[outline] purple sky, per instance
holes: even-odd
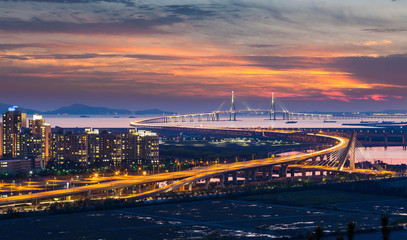
[[[81,0],[66,1],[48,0],[27,0],[23,1],[0,1],[0,103],[8,103],[41,110],[52,110],[61,106],[77,103],[135,110],[157,108],[179,112],[193,112],[215,110],[223,101],[229,101],[230,93],[234,89],[238,104],[254,107],[268,107],[272,91],[288,109],[295,111],[358,111],[392,109],[406,109],[407,87],[407,3],[403,1],[363,0],[319,1],[187,1],[142,1],[120,0],[103,1]]]

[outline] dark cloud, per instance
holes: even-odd
[[[407,31],[407,29],[405,28],[370,28],[368,29],[363,29],[363,31],[378,33],[392,33],[403,32]]]
[[[184,21],[180,17],[174,16],[167,16],[163,17],[159,17],[152,19],[145,19],[141,18],[137,19],[127,19],[115,22],[80,23],[57,21],[46,21],[38,19],[32,19],[31,21],[13,20],[0,20],[0,31],[15,32],[27,32],[50,33],[69,33],[92,34],[107,34],[111,35],[120,34],[145,34],[166,33],[165,31],[159,30],[155,27],[166,25],[170,25]]]
[[[355,78],[362,81],[366,83],[389,84],[403,86],[407,86],[407,55],[390,55],[392,56],[380,57],[352,57],[334,58],[332,62],[326,66],[332,67],[339,70],[347,72],[352,73]]]
[[[43,44],[0,44],[0,50],[10,50],[22,48],[29,48],[33,47],[37,48],[38,47],[42,48],[46,46]]]
[[[187,16],[192,18],[199,19],[216,15],[216,12],[211,10],[204,10],[199,7],[195,5],[170,5],[165,7],[164,11],[167,12],[171,13],[175,15]]]
[[[253,62],[253,66],[265,67],[272,69],[303,69],[316,68],[320,66],[325,60],[322,58],[295,57],[269,56],[244,56],[244,58]]]
[[[54,3],[90,3],[107,2],[122,3],[126,4],[133,3],[131,0],[71,0],[67,1],[59,0],[18,0],[21,2],[37,2]]]
[[[281,45],[265,44],[251,44],[253,45],[249,45],[249,47],[256,48],[269,48],[276,47],[280,47]]]
[[[115,58],[119,57],[128,58],[133,58],[145,60],[158,60],[162,61],[171,60],[179,60],[185,58],[163,55],[159,55],[137,54],[105,54],[87,53],[82,54],[54,54],[40,55],[42,54],[36,55],[1,55],[0,58],[7,59],[29,60],[30,59],[82,59],[105,58]],[[1,50],[1,44],[0,47]]]
[[[370,57],[366,56],[356,57],[319,58],[305,57],[291,57],[269,56],[247,56],[243,58],[253,61],[253,66],[259,66],[274,69],[317,69],[321,68],[333,71],[340,71],[352,74],[352,77],[365,83],[372,84],[386,84],[403,86],[407,86],[407,54],[403,55],[393,55],[381,57]]]

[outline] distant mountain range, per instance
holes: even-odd
[[[172,115],[176,114],[175,112],[163,111],[157,108],[144,110],[132,111],[124,109],[115,109],[104,107],[95,107],[82,104],[72,104],[72,105],[61,107],[55,110],[51,111],[45,111],[45,112],[27,108],[21,107],[20,109],[28,114],[32,114],[36,113],[45,115],[50,114],[57,114],[80,115],[117,115],[115,114],[124,115]],[[363,112],[359,112],[359,114],[371,115],[375,113],[393,114],[400,113],[407,113],[407,110],[385,110],[376,112],[369,111]],[[316,111],[312,112],[308,112],[306,113],[321,114],[332,114],[336,115],[339,114],[343,114],[343,112],[323,112]],[[5,112],[11,105],[9,104],[0,103],[0,113]],[[353,115],[356,113],[350,112],[346,112],[345,115]]]
[[[153,115],[172,115],[176,113],[172,112],[164,111],[157,109],[149,109],[145,110],[133,111],[122,109],[114,109],[103,107],[94,107],[86,105],[80,104],[73,104],[71,105],[62,107],[57,109],[53,111],[47,111],[45,112],[21,107],[20,109],[28,114],[33,114],[35,113],[47,115],[48,114],[57,114],[80,115],[117,115],[115,114],[124,115],[148,115],[146,114]],[[7,104],[0,103],[0,112],[5,112],[11,105]]]

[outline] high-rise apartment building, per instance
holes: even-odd
[[[33,119],[29,119],[29,127],[32,133],[41,134],[41,128],[45,123],[45,119],[42,118],[42,115],[36,114],[34,114],[33,117]]]
[[[69,164],[74,167],[84,167],[88,165],[88,160],[87,162],[88,154],[88,137],[86,133],[80,133],[69,130],[60,129],[56,129],[52,136],[52,159],[59,165]]]
[[[62,165],[68,162],[73,163],[77,166],[97,166],[95,167],[106,166],[115,167],[128,165],[155,164],[159,164],[159,156],[158,135],[147,131],[136,131],[133,129],[92,129],[54,129],[52,135],[52,153],[51,157],[57,164]]]
[[[147,131],[137,131],[140,136],[140,153],[139,157],[141,160],[142,158],[145,163],[154,165],[159,164],[159,139],[157,134]]]
[[[42,158],[43,146],[43,141],[41,134],[33,133],[29,129],[25,128],[23,128],[18,136],[19,142],[20,150],[18,154],[21,159]]]
[[[48,161],[50,155],[51,145],[52,136],[51,135],[51,125],[47,123],[45,123],[45,119],[43,119],[42,115],[38,114],[34,114],[32,119],[29,120],[29,127],[32,133],[41,135],[42,139],[42,152],[41,157],[45,159]]]
[[[97,129],[92,131],[88,131],[88,144],[89,142],[88,149],[89,153],[88,154],[88,159],[90,163],[96,166],[121,166],[122,162],[122,138],[120,133],[110,132],[108,129],[98,130]]]
[[[143,164],[143,159],[141,159],[141,148],[140,150],[141,136],[137,132],[135,129],[130,129],[128,133],[126,133],[122,134],[123,143],[122,148],[122,152],[123,158],[122,160],[125,165],[139,165]]]
[[[16,158],[20,157],[20,135],[22,127],[27,127],[26,113],[21,112],[17,106],[11,106],[3,115],[3,125],[2,123],[3,136],[2,140],[3,146],[3,157]]]
[[[0,126],[0,159],[3,158],[3,128],[4,127]]]

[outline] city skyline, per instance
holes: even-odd
[[[344,1],[336,2],[314,1],[197,1],[187,4],[177,1],[94,1],[80,0],[68,3],[29,0],[22,2],[0,1],[0,85],[0,102],[19,105],[44,111],[75,103],[133,110],[156,108],[170,111],[213,110],[230,97],[230,91],[235,90],[238,99],[265,105],[270,101],[272,91],[293,111],[351,111],[405,109],[406,87],[405,78],[407,74],[406,33],[404,22],[407,4],[400,1]]]

